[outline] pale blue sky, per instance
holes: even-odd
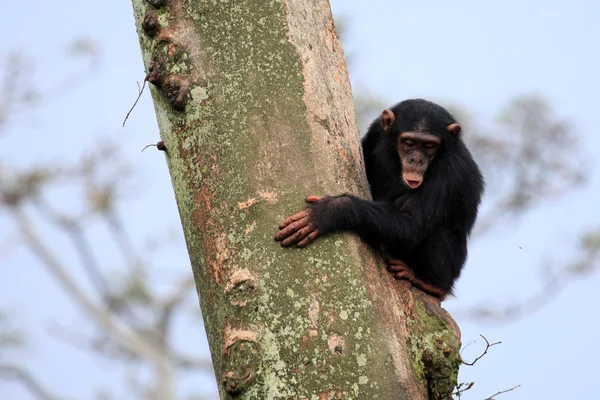
[[[333,12],[349,16],[348,49],[354,55],[353,82],[365,85],[391,103],[414,96],[461,104],[484,124],[514,95],[535,92],[546,95],[560,115],[576,123],[583,149],[572,157],[590,156],[593,176],[588,186],[569,195],[546,202],[515,226],[501,225],[486,237],[472,241],[470,259],[457,288],[458,299],[446,303],[449,311],[463,310],[474,304],[501,304],[525,297],[538,287],[542,260],[552,260],[559,265],[570,257],[579,231],[600,224],[600,213],[596,211],[600,192],[599,163],[590,152],[600,148],[597,126],[600,60],[599,2],[579,0],[481,2],[472,0],[438,1],[332,0]],[[177,223],[177,214],[163,156],[153,151],[139,152],[144,145],[157,141],[158,133],[149,92],[145,94],[124,129],[120,125],[136,94],[135,80],[142,81],[144,73],[129,1],[107,1],[58,0],[54,2],[25,0],[3,4],[0,55],[17,48],[33,57],[36,69],[31,78],[42,88],[49,88],[78,65],[63,52],[66,44],[75,37],[88,36],[99,41],[103,62],[77,90],[56,98],[43,108],[17,115],[8,125],[8,137],[0,138],[0,161],[26,165],[35,160],[62,160],[75,158],[81,149],[108,134],[118,139],[122,150],[140,169],[141,175],[132,191],[137,193],[126,209],[126,217],[135,233],[155,232]],[[500,399],[584,399],[595,393],[600,349],[596,342],[600,323],[595,302],[600,281],[600,272],[574,281],[553,302],[537,313],[509,324],[485,324],[459,320],[465,344],[481,334],[502,342],[474,367],[463,367],[460,380],[477,382],[463,398],[477,400],[521,383],[519,390],[503,395]],[[0,308],[12,309],[17,325],[30,333],[31,348],[17,356],[47,384],[74,399],[88,398],[93,387],[121,388],[125,378],[109,364],[89,359],[86,354],[42,335],[50,321],[79,325],[83,320],[52,280],[22,249],[7,258],[0,258]],[[189,265],[181,242],[157,260],[157,278],[168,280]],[[193,352],[206,351],[205,341],[198,339],[200,332],[181,324],[181,341]],[[25,400],[32,398],[17,385],[0,381],[0,399]],[[67,260],[76,265],[74,256],[65,250],[65,242],[57,238],[52,243],[56,250],[66,252]],[[191,377],[185,381],[188,388],[208,382]],[[465,353],[466,359],[477,354],[479,342]],[[7,220],[0,214],[0,238],[4,233]],[[107,251],[107,264],[116,264],[120,261]],[[93,230],[104,237],[99,227]]]

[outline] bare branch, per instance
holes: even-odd
[[[184,300],[185,296],[189,294],[192,288],[195,287],[195,282],[193,276],[190,274],[180,281],[171,292],[170,294],[166,296],[164,300],[157,302],[157,307],[160,313],[156,323],[156,329],[160,335],[160,340],[165,341],[168,333],[167,331],[170,325],[169,323],[174,312],[177,306]]]
[[[73,299],[95,322],[101,326],[121,345],[142,358],[148,358],[160,366],[170,364],[169,357],[142,336],[120,321],[111,314],[107,308],[97,304],[84,293],[68,272],[66,268],[49,249],[44,245],[24,211],[18,207],[13,207],[13,213],[21,230],[24,239],[35,255],[37,255],[43,263]]]
[[[138,87],[138,95],[134,103],[129,111],[126,115],[123,122],[122,127],[124,127],[127,120],[137,104],[142,95],[146,85],[147,79],[146,77],[143,82],[141,89],[139,83],[140,82],[136,82]]]
[[[93,253],[89,242],[82,231],[80,226],[74,221],[71,223],[65,223],[63,225],[75,248],[80,257],[84,269],[88,275],[91,282],[97,289],[101,297],[107,302],[110,295],[110,290]]]
[[[213,366],[212,361],[208,358],[195,358],[189,357],[182,355],[172,355],[175,360],[175,364],[178,369],[187,370],[193,370],[205,371],[213,372]]]
[[[15,347],[23,346],[25,342],[25,337],[24,333],[13,327],[9,320],[9,318],[7,314],[0,309],[0,351],[8,348]]]
[[[473,344],[477,342],[474,340],[471,341],[465,345],[464,345],[460,351],[461,351],[461,353],[468,347]]]
[[[161,140],[154,144],[150,144],[145,146],[141,151],[142,152],[149,147],[155,147],[159,150],[162,151],[166,151],[166,147],[163,141]]]
[[[492,320],[498,322],[513,320],[534,312],[538,310],[548,303],[560,293],[564,286],[563,280],[559,280],[556,276],[547,281],[539,291],[523,301],[500,308],[486,307],[480,307],[472,309],[464,314],[464,318]],[[456,312],[455,315],[462,315],[462,312]]]
[[[11,379],[19,381],[22,384],[36,397],[41,400],[59,400],[59,397],[52,394],[41,385],[38,380],[33,377],[29,372],[19,367],[11,365],[0,365],[0,377],[4,377],[6,379]]]
[[[133,244],[123,225],[118,217],[113,210],[107,210],[104,214],[108,225],[113,235],[114,240],[121,250],[129,267],[134,268],[141,265],[141,261],[139,256],[136,252]]]
[[[97,352],[101,352],[97,345],[96,345],[90,340],[86,338],[84,334],[78,332],[74,329],[63,326],[55,321],[51,321],[47,328],[49,336],[66,343],[82,351],[86,352],[90,350]]]
[[[36,94],[30,81],[32,63],[22,54],[15,50],[9,54],[0,66],[2,73],[0,84],[0,128],[8,120],[9,116],[13,115],[21,107],[26,105],[36,98]]]
[[[457,396],[459,400],[460,400],[463,393],[467,391],[471,390],[475,383],[476,382],[469,382],[467,383],[459,383],[456,389],[457,389],[456,392],[452,393],[453,396]]]
[[[75,249],[80,258],[84,270],[88,276],[90,282],[96,289],[101,298],[107,302],[110,297],[109,287],[102,273],[92,249],[79,224],[75,218],[70,218],[59,214],[41,197],[39,196],[34,199],[34,203],[39,209],[41,214],[48,218],[65,231],[72,242]]]
[[[128,363],[132,361],[141,361],[140,357],[136,354],[112,340],[103,335],[97,338],[89,339],[82,333],[80,333],[73,329],[62,326],[59,324],[55,323],[48,326],[48,331],[49,335],[68,344],[81,351],[86,352],[92,352],[111,360],[115,360],[124,361]]]
[[[592,272],[598,268],[598,260],[600,256],[600,229],[596,229],[581,235],[579,249],[580,255],[577,260],[571,262],[566,267],[562,267],[558,272],[553,272],[550,267],[546,267],[546,276],[541,289],[526,299],[517,302],[503,307],[477,307],[465,312],[455,311],[454,315],[460,318],[481,319],[492,320],[496,322],[501,322],[509,320],[513,320],[536,311],[546,305],[553,299],[558,296],[564,287],[573,279]]]
[[[501,391],[500,391],[489,397],[484,400],[494,400],[495,396],[509,392],[514,390],[520,387],[522,385],[517,385],[507,390]]]
[[[480,336],[484,339],[486,343],[486,347],[483,353],[479,356],[472,362],[467,364],[463,359],[462,364],[469,366],[473,366],[479,360],[486,355],[489,349],[490,348],[494,346],[503,343],[501,342],[495,342],[490,344],[490,343],[487,339],[487,338],[480,334]]]
[[[190,290],[195,287],[195,281],[193,275],[189,274],[190,275],[186,274],[186,278],[185,276],[164,299],[158,302],[160,307],[165,310],[169,310],[174,308],[180,304],[184,300],[185,296],[189,295]]]
[[[15,232],[13,232],[4,236],[0,241],[0,259],[8,256],[11,252],[15,250],[20,241],[19,235]]]

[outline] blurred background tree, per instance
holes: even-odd
[[[214,378],[185,246],[163,155],[143,146],[159,139],[149,94],[144,94],[123,130],[120,124],[138,94],[134,82],[144,77],[129,3],[109,2],[92,8],[70,0],[61,0],[59,8],[72,12],[57,14],[57,4],[39,6],[34,16],[25,4],[8,5],[12,18],[0,29],[8,39],[0,47],[0,294],[0,397],[10,399],[152,399],[157,387],[172,387],[173,399],[216,399]],[[461,326],[465,344],[482,333],[491,339],[505,341],[474,368],[463,367],[460,380],[478,383],[463,398],[481,398],[517,384],[524,385],[511,398],[563,398],[592,390],[584,384],[563,391],[544,382],[558,382],[556,372],[547,369],[600,355],[584,343],[598,325],[584,310],[598,283],[599,215],[587,199],[599,190],[592,150],[599,145],[582,102],[599,88],[588,82],[600,61],[594,57],[576,74],[557,75],[570,66],[549,64],[555,51],[572,51],[575,60],[600,36],[598,29],[586,16],[593,13],[565,1],[556,2],[549,14],[568,8],[576,28],[569,31],[572,39],[585,38],[581,54],[568,43],[551,39],[565,31],[542,23],[552,16],[534,14],[543,3],[521,5],[522,20],[510,6],[484,5],[469,1],[437,9],[382,0],[370,6],[357,2],[331,1],[348,59],[361,131],[386,107],[407,97],[426,97],[449,107],[466,126],[466,140],[484,171],[489,185],[471,248],[471,256],[457,290],[458,297],[445,303]],[[560,381],[593,382],[584,378],[594,365],[579,364],[579,372],[560,371]],[[510,32],[495,36],[504,14],[516,18]],[[522,79],[545,75],[539,66],[550,68],[550,77],[525,86]],[[518,68],[509,61],[489,54],[522,54]],[[490,44],[480,48],[470,29],[478,28]],[[488,73],[482,58],[488,56],[502,65]],[[576,288],[552,301],[567,283]],[[479,349],[471,345],[463,355],[473,359]],[[532,56],[529,40],[538,44]],[[447,32],[450,19],[457,28]],[[498,103],[481,101],[490,96]]]

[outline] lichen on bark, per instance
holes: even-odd
[[[422,300],[415,302],[408,319],[408,325],[411,333],[407,336],[413,361],[413,368],[418,377],[426,380],[429,400],[452,399],[452,394],[457,384],[458,370],[462,360],[459,353],[460,345],[460,331],[455,322],[446,311],[440,308],[438,304],[426,296],[422,296]]]
[[[169,0],[158,6],[143,0],[132,0],[144,62],[152,82],[151,91],[196,282],[221,397],[248,399],[427,399],[432,380],[443,379],[433,386],[446,390],[445,376],[455,380],[452,370],[442,377],[431,373],[423,355],[431,353],[433,370],[446,368],[445,362],[438,362],[437,339],[454,351],[457,344],[446,332],[448,328],[423,309],[423,296],[403,283],[394,282],[372,253],[351,234],[327,235],[306,249],[282,249],[272,240],[279,220],[300,208],[306,195],[349,192],[368,197],[351,91],[342,50],[327,0],[221,0]],[[150,36],[141,25],[149,12],[156,14],[158,31]]]

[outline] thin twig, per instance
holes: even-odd
[[[171,362],[166,354],[129,326],[116,318],[107,308],[97,304],[82,291],[81,287],[69,273],[67,268],[43,242],[24,211],[16,206],[12,211],[21,230],[24,241],[28,244],[33,253],[37,256],[64,288],[66,292],[96,323],[104,328],[120,345],[136,354],[141,358],[148,358],[158,366],[169,365]]]
[[[124,257],[126,262],[131,269],[134,270],[142,265],[140,257],[137,253],[134,245],[119,217],[115,211],[111,210],[103,214],[111,233],[112,238],[120,249]]]
[[[462,353],[466,348],[475,343],[477,342],[474,340],[471,341],[464,346],[460,351]]]
[[[92,249],[81,228],[76,220],[60,215],[46,202],[40,197],[35,197],[34,202],[40,213],[48,218],[65,231],[72,242],[77,253],[80,258],[83,269],[87,275],[90,282],[96,290],[101,298],[108,303],[110,298],[110,294],[108,285],[102,273],[94,255]]]
[[[97,339],[88,339],[81,333],[77,332],[73,329],[62,326],[58,324],[53,324],[48,327],[49,335],[70,345],[84,352],[91,351],[111,360],[120,360],[128,362],[141,359],[139,356],[118,343],[111,340],[104,336]]]
[[[4,236],[0,241],[0,258],[4,258],[8,256],[12,252],[17,249],[20,239],[19,235],[15,232],[13,232]]]
[[[486,347],[483,353],[479,356],[472,362],[468,363],[463,360],[462,362],[464,365],[471,366],[475,365],[476,362],[486,355],[489,349],[490,348],[494,346],[503,343],[501,342],[495,342],[490,344],[490,342],[484,336],[480,334],[480,336],[484,339],[486,343]]]
[[[458,319],[464,318],[493,320],[495,322],[505,322],[511,320],[515,320],[524,316],[535,312],[546,305],[560,294],[560,293],[568,284],[571,280],[591,271],[598,268],[598,259],[600,255],[600,245],[594,245],[594,237],[600,237],[600,232],[590,231],[581,236],[582,242],[579,247],[580,255],[576,260],[561,268],[549,268],[552,266],[546,266],[545,271],[545,277],[541,288],[526,299],[505,306],[500,308],[484,307],[474,308],[468,311],[462,311],[458,310],[454,312],[454,317]]]
[[[453,393],[452,394],[452,395],[457,396],[459,400],[461,399],[461,394],[467,391],[468,391],[474,386],[475,382],[470,382],[468,383],[461,383],[456,387],[457,391]],[[465,386],[464,390],[463,387],[463,386]]]
[[[157,144],[152,143],[154,144],[149,144],[144,147],[141,151],[142,152],[149,147],[157,147]]]
[[[95,259],[90,245],[87,239],[78,224],[74,223],[68,226],[64,226],[75,247],[80,257],[85,270],[88,274],[90,280],[99,292],[101,297],[106,301],[109,301],[110,295],[110,290],[107,282],[103,275],[99,266]]]
[[[190,273],[189,276],[184,277],[174,288],[169,295],[165,296],[164,300],[158,301],[158,307],[165,309],[171,309],[175,307],[189,294],[190,290],[194,287],[195,283],[194,277]]]
[[[41,400],[57,400],[60,398],[54,395],[53,395],[47,390],[27,371],[19,367],[10,365],[0,365],[0,377],[3,377],[16,380],[20,382],[34,395]]]
[[[501,391],[500,391],[489,397],[484,400],[494,400],[495,396],[509,392],[514,390],[520,387],[522,385],[517,385],[507,390]]]
[[[101,351],[91,340],[87,339],[83,333],[78,332],[73,328],[63,326],[56,322],[52,321],[48,324],[47,331],[50,337],[57,339],[69,344],[70,346],[74,347],[83,352],[87,352],[91,350],[95,352],[101,353]]]
[[[566,287],[567,276],[553,275],[544,282],[542,289],[535,293],[525,300],[499,308],[485,307],[475,308],[465,312],[457,311],[453,314],[457,317],[481,320],[492,320],[495,322],[504,322],[517,319],[537,311],[547,304],[553,299]]]
[[[150,144],[145,146],[141,151],[142,152],[149,147],[155,147],[159,150],[162,151],[166,151],[166,147],[163,141],[159,141],[155,144]]]
[[[124,127],[127,120],[140,99],[146,85],[147,79],[144,79],[142,87],[140,88],[139,82],[135,81],[138,86],[138,90],[139,92],[137,97],[134,103],[128,113],[127,113],[122,125],[122,127]]]
[[[160,311],[159,317],[156,322],[156,331],[160,333],[161,339],[164,342],[167,336],[167,331],[171,324],[170,323],[171,318],[178,305],[189,295],[191,290],[195,285],[194,277],[191,274],[180,281],[171,292],[170,294],[165,297],[162,301],[157,301],[157,307]]]
[[[202,358],[190,357],[179,354],[173,354],[172,357],[175,361],[175,365],[178,369],[185,370],[210,371],[214,368],[210,358]]]

